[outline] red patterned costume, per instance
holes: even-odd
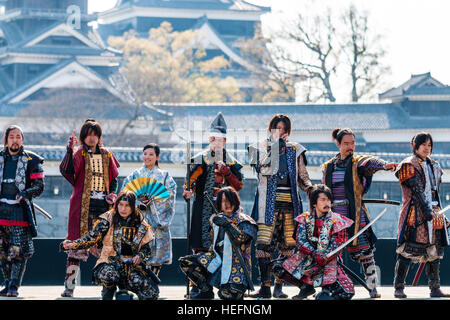
[[[314,287],[321,287],[328,292],[335,299],[351,299],[354,294],[354,288],[352,282],[341,267],[337,263],[338,256],[336,255],[326,258],[327,255],[342,244],[345,240],[338,237],[340,231],[352,225],[353,221],[336,213],[330,211],[325,215],[320,218],[317,217],[315,211],[304,213],[295,219],[299,223],[297,231],[297,243],[294,254],[285,260],[282,264],[279,262],[275,264],[274,271],[280,278],[294,285],[299,286],[302,291],[309,291],[311,295],[314,291]]]

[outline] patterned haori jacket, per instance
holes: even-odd
[[[295,219],[299,223],[297,231],[297,243],[294,254],[285,260],[283,264],[284,269],[296,279],[316,287],[332,284],[338,280],[344,285],[348,285],[352,282],[340,268],[337,263],[337,254],[329,258],[324,266],[319,266],[314,260],[312,255],[316,252],[325,256],[340,246],[344,242],[339,242],[336,236],[340,231],[351,226],[353,221],[339,214],[335,213],[330,210],[323,218],[319,225],[319,219],[315,219],[315,213],[306,212]]]
[[[44,159],[38,155],[30,151],[27,151],[22,148],[19,152],[19,156],[16,170],[15,183],[20,195],[29,200],[24,208],[27,211],[28,221],[32,237],[37,237],[37,226],[34,207],[31,199],[37,197],[44,191],[44,173],[42,165],[44,161]],[[3,176],[5,160],[9,155],[4,151],[0,151],[0,194],[1,192],[1,185],[3,181]]]
[[[221,187],[231,186],[237,191],[241,190],[243,185],[243,176],[241,172],[242,166],[235,158],[224,149],[223,154],[223,162],[227,165],[220,173],[218,166],[214,161],[214,155],[211,149],[207,149],[193,157],[190,173],[190,185],[195,194],[193,206],[190,241],[193,249],[207,249],[211,246],[209,230],[210,227],[209,222],[213,209],[208,201],[204,200],[204,193],[206,190],[211,198],[215,197],[218,191]]]
[[[176,184],[174,180],[167,171],[162,170],[156,166],[151,170],[144,166],[136,170],[127,177],[125,179],[122,186],[122,190],[128,182],[138,178],[145,177],[152,178],[164,185],[169,192],[171,198],[159,201],[154,201],[154,208],[151,204],[144,216],[151,227],[155,238],[151,245],[152,247],[152,253],[150,261],[151,265],[172,264],[172,245],[170,229],[169,228],[175,213]],[[157,212],[153,212],[155,208]]]
[[[244,213],[241,208],[229,218],[236,227],[241,231],[242,235],[247,235],[248,241],[239,243],[238,247],[246,264],[245,267],[241,265],[235,251],[233,249],[229,238],[225,232],[223,243],[223,256],[221,257],[215,249],[220,227],[214,224],[211,217],[210,221],[211,227],[211,246],[210,251],[198,255],[198,262],[206,268],[213,276],[210,282],[217,287],[228,283],[241,284],[248,287],[249,283],[245,276],[243,268],[246,268],[251,276],[252,271],[251,258],[251,244],[256,237],[257,227],[253,219]]]
[[[150,267],[149,261],[150,255],[150,249],[149,244],[153,238],[153,234],[150,227],[146,221],[142,219],[142,223],[137,228],[116,226],[111,227],[114,214],[114,210],[110,210],[99,217],[99,219],[95,221],[93,228],[83,237],[74,241],[74,245],[73,250],[87,249],[97,244],[101,243],[102,247],[100,256],[96,263],[94,268],[103,263],[110,263],[112,257],[114,257],[122,255],[121,248],[123,243],[130,244],[133,256],[139,254],[142,263],[148,268]]]
[[[382,167],[387,163],[385,161],[369,155],[352,155],[348,163],[345,171],[344,182],[346,200],[348,200],[348,208],[347,217],[354,221],[354,226],[346,230],[348,239],[355,234],[370,221],[369,213],[363,202],[364,197],[371,185],[373,174],[380,170],[386,170]],[[333,179],[333,172],[335,169],[335,162],[339,160],[339,154],[327,162],[322,165],[323,177],[322,182],[334,192]],[[374,245],[377,239],[371,227],[365,231],[370,246]],[[349,245],[349,249],[356,248],[361,245],[357,241],[362,237],[358,237]]]
[[[442,215],[427,222],[427,218],[433,211],[438,212],[441,208],[441,203],[439,195],[439,188],[443,171],[440,166],[439,163],[429,158],[422,160],[418,156],[414,155],[403,160],[397,167],[395,174],[398,178],[401,185],[402,195],[403,200],[398,223],[397,244],[398,248],[396,252],[417,262],[423,262],[432,261],[443,256],[443,247],[449,246],[447,231],[449,222]],[[412,252],[408,253],[405,249],[405,244],[412,244],[426,248],[426,255]],[[430,243],[430,233],[433,235]],[[431,232],[428,228],[432,228]]]
[[[258,184],[251,216],[257,223],[260,230],[263,229],[271,230],[274,223],[275,206],[278,178],[277,174],[279,169],[279,142],[273,142],[270,138],[259,143],[252,145],[248,148],[250,162],[252,167],[254,167],[258,177]],[[305,154],[306,148],[300,144],[293,142],[286,142],[287,169],[291,188],[291,194],[294,213],[294,219],[303,212],[302,202],[298,190],[298,185],[306,193],[312,186],[306,167],[307,163]],[[263,241],[267,244],[271,241],[265,237],[257,240],[258,242]],[[293,234],[295,229],[291,229]],[[292,237],[292,242],[295,243]]]

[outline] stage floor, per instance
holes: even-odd
[[[101,292],[101,287],[97,286],[77,286],[73,298],[64,298],[60,296],[64,286],[22,286],[19,290],[19,297],[15,298],[0,297],[0,300],[88,300],[100,300]],[[393,295],[394,291],[393,286],[383,286],[378,288],[381,295],[381,299],[370,299],[367,291],[362,287],[357,286],[355,295],[352,300],[369,300],[373,301],[382,300],[396,300]],[[160,286],[160,300],[184,300],[184,296],[186,292],[186,286]],[[438,299],[429,297],[429,289],[425,286],[419,286],[415,287],[406,287],[405,292],[408,296],[406,300],[440,300],[444,299],[449,300],[450,298],[444,298]],[[281,300],[291,300],[292,296],[296,295],[299,291],[296,287],[291,286],[287,286],[282,289],[290,298]],[[450,286],[440,288],[443,292],[450,293]],[[246,298],[246,300],[257,300],[252,298]],[[314,299],[311,295],[308,300]],[[254,289],[258,290],[259,286]],[[215,299],[218,299],[217,294]]]

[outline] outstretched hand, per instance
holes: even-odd
[[[397,167],[398,163],[388,163],[386,164],[382,167],[386,170],[390,170],[391,172],[395,171],[396,167]]]

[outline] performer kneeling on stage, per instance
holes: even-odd
[[[224,187],[217,193],[216,206],[222,211],[211,216],[210,220],[212,239],[212,244],[209,252],[186,256],[179,259],[181,269],[194,284],[199,288],[200,292],[192,297],[192,299],[214,299],[213,286],[217,287],[219,297],[224,300],[242,300],[246,289],[252,287],[251,280],[251,244],[257,233],[257,226],[253,219],[244,213],[240,205],[240,199],[236,191],[231,187]]]
[[[140,300],[157,299],[159,294],[158,286],[159,280],[150,269],[149,261],[151,248],[149,244],[153,237],[150,227],[141,215],[136,206],[136,195],[131,191],[122,191],[118,196],[113,208],[100,216],[95,222],[92,229],[85,236],[74,241],[66,240],[61,245],[66,250],[76,250],[87,249],[98,244],[102,245],[100,256],[93,270],[93,280],[98,284],[103,285],[102,300],[112,300],[117,286],[122,290],[128,290],[134,292]]]
[[[273,265],[273,272],[282,279],[300,288],[300,293],[292,298],[297,300],[304,299],[315,292],[314,287],[322,287],[322,291],[337,300],[350,299],[354,296],[354,287],[352,282],[338,263],[339,254],[327,258],[327,254],[340,246],[346,240],[337,238],[338,232],[351,226],[353,221],[341,215],[331,211],[331,201],[332,197],[331,190],[323,184],[314,185],[310,194],[310,211],[302,214],[295,219],[299,224],[297,230],[297,242],[294,254],[284,260],[274,260]]]

